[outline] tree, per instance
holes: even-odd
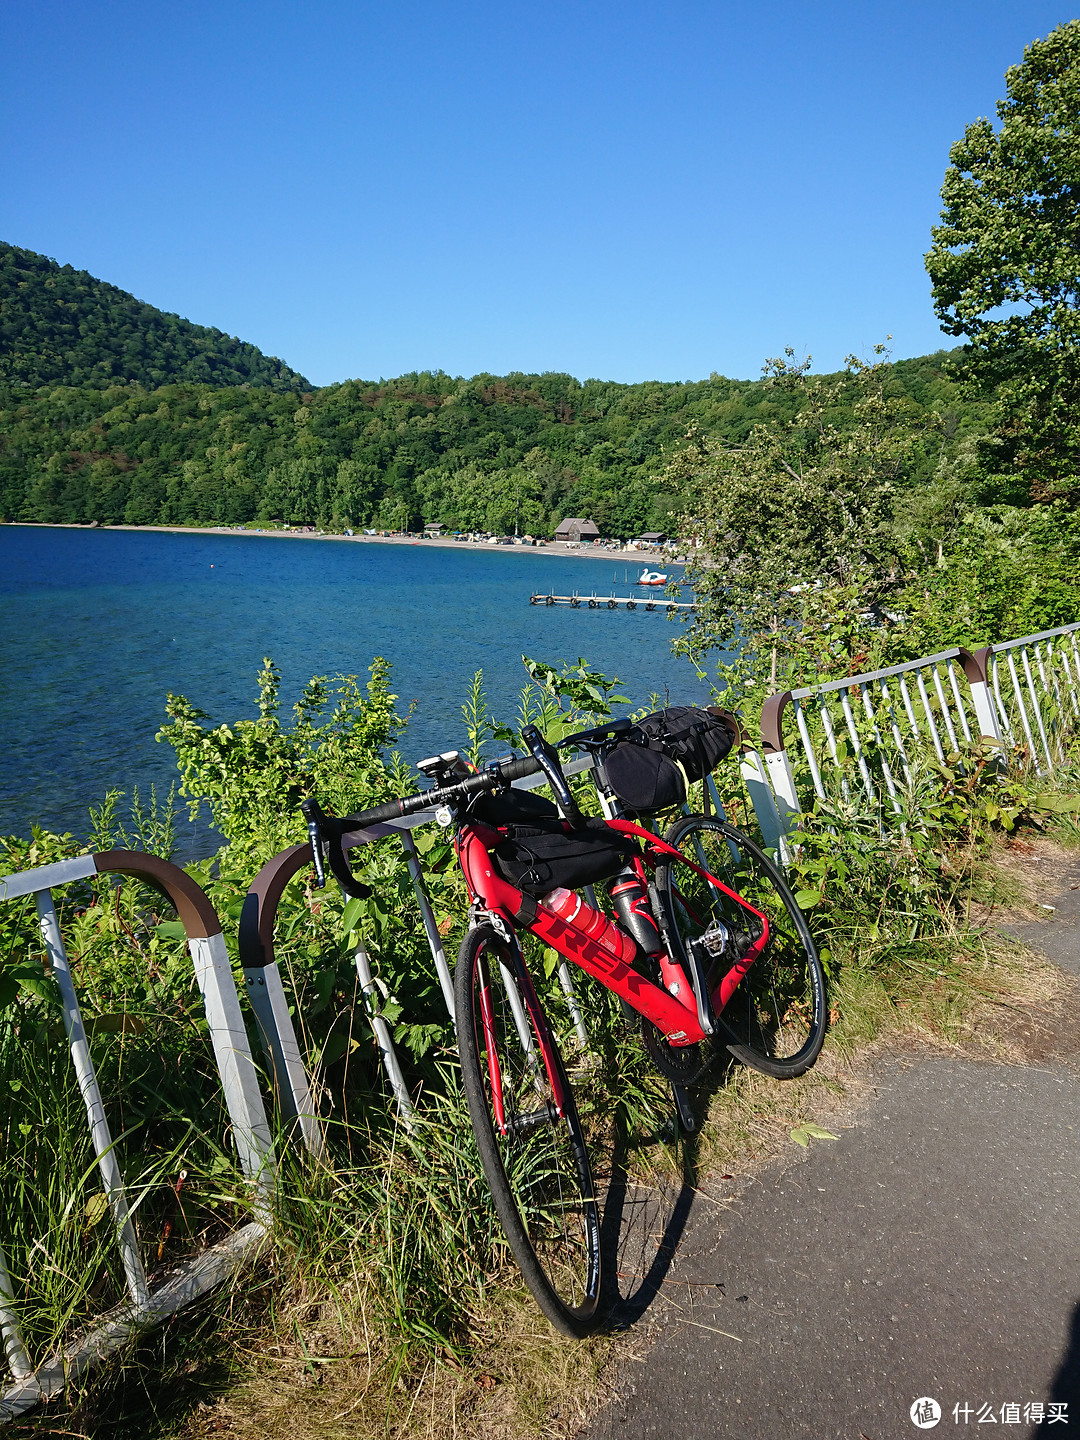
[[[796,654],[805,662],[811,634],[824,638],[819,662],[846,668],[861,644],[858,617],[899,584],[895,542],[890,523],[894,487],[909,471],[918,440],[902,402],[885,393],[890,368],[879,345],[875,362],[867,364],[849,356],[843,377],[809,378],[809,359],[796,364],[792,350],[764,367],[770,385],[797,401],[797,414],[791,424],[779,419],[756,425],[741,446],[697,433],[667,467],[666,483],[689,498],[683,529],[695,549],[689,572],[698,605],[689,646],[741,652],[754,677],[774,686]]]
[[[926,259],[937,317],[948,334],[967,337],[966,373],[976,382],[999,386],[997,420],[1005,465],[1025,478],[1026,499],[1080,496],[1080,220],[1080,21],[1071,20],[1026,48],[1023,63],[1006,71],[1007,98],[997,104],[998,129],[986,117],[975,121],[952,147],[941,195],[945,204]]]

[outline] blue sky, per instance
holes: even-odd
[[[321,384],[439,367],[454,374],[553,370],[624,381],[758,375],[763,360],[790,345],[827,371],[891,333],[897,358],[951,345],[934,321],[923,263],[950,144],[1004,92],[1003,73],[1028,43],[1076,13],[1056,4],[964,0],[740,4],[696,0],[503,6],[222,0],[178,5],[38,0],[6,11],[0,46],[0,122],[4,126],[0,237],[86,269],[160,307],[247,338]]]

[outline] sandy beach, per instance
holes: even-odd
[[[620,559],[627,563],[637,562],[654,567],[661,563],[665,566],[685,565],[685,559],[676,559],[664,554],[657,548],[628,550],[550,541],[541,546],[496,544],[441,537],[419,538],[413,534],[392,536],[357,534],[350,536],[337,533],[318,534],[313,531],[238,528],[230,526],[99,525],[13,521],[6,523],[37,528],[61,528],[218,535],[251,536],[297,540],[309,540],[478,550],[584,559]]]

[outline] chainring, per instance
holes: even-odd
[[[711,1057],[700,1043],[687,1046],[674,1046],[665,1040],[656,1026],[642,1015],[640,1026],[642,1041],[647,1055],[654,1066],[668,1081],[680,1086],[687,1086],[697,1081],[707,1070]]]

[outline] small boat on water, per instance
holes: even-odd
[[[659,571],[652,571],[645,567],[642,572],[636,583],[639,585],[656,586],[661,586],[666,585],[668,578],[667,574]]]

